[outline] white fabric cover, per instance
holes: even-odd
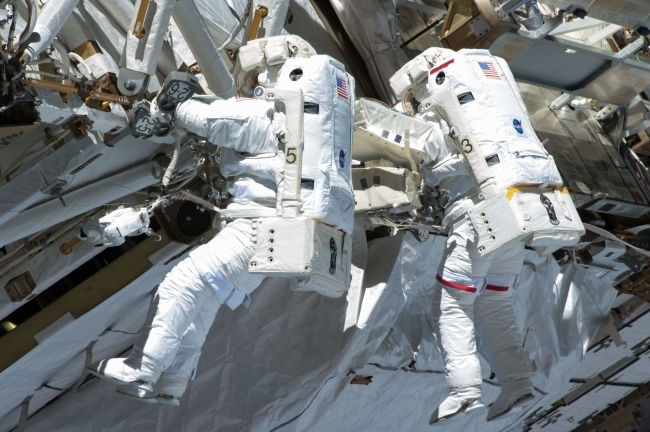
[[[35,59],[39,53],[40,53],[50,45],[72,12],[79,0],[61,0],[46,4],[38,12],[38,17],[32,35],[28,38],[29,45],[25,48],[25,52],[29,54],[31,59]]]
[[[371,241],[367,252],[356,242],[353,249],[357,266],[367,261],[366,274],[358,266],[347,299],[329,299],[315,293],[293,292],[283,279],[268,278],[254,294],[250,309],[221,310],[205,342],[196,380],[192,381],[178,408],[137,403],[116,393],[113,385],[95,380],[76,391],[67,392],[41,411],[42,407],[63,392],[46,388],[33,392],[43,383],[63,389],[77,381],[83,367],[85,346],[106,328],[134,332],[142,325],[150,298],[149,293],[173,265],[156,267],[50,338],[0,374],[0,387],[13,390],[0,393],[0,432],[12,430],[19,421],[22,400],[33,393],[26,425],[29,432],[60,430],[120,432],[125,430],[192,431],[269,431],[284,424],[278,431],[308,431],[312,432],[400,430],[407,432],[423,431],[434,408],[447,396],[441,357],[432,338],[430,310],[437,266],[445,241],[437,236],[422,244],[409,234]],[[580,375],[577,365],[615,297],[617,292],[594,276],[592,270],[560,268],[551,257],[540,257],[533,251],[527,251],[518,289],[513,292],[516,321],[523,332],[527,332],[526,349],[538,368],[533,381],[547,396],[536,393],[538,404],[527,413],[485,423],[485,412],[469,415],[456,429],[499,432],[518,423],[533,410],[551,405],[573,386],[568,379]],[[132,345],[134,336],[111,332],[100,338],[93,350],[94,359],[117,355]],[[373,375],[373,382],[369,386],[350,385],[350,368],[360,375]],[[495,400],[499,387],[483,382],[483,401],[488,404]],[[626,340],[636,327],[623,328],[620,335]],[[630,341],[620,355],[631,355],[630,346],[643,340]],[[363,229],[353,232],[355,238],[364,239]],[[489,381],[489,369],[484,368],[484,378]],[[415,357],[415,369],[407,367]],[[479,335],[479,353],[483,345]]]
[[[58,179],[71,183],[75,176],[70,174],[74,169],[101,151],[101,147],[89,139],[73,140],[67,143],[57,151],[48,155],[38,162],[29,167],[23,172],[12,177],[11,181],[0,186],[0,225],[14,217],[22,211],[38,202],[48,198],[41,190]]]
[[[114,175],[97,181],[89,185],[85,186],[63,195],[67,205],[64,207],[56,197],[40,205],[27,209],[20,213],[20,217],[15,217],[1,226],[0,233],[0,244],[4,245],[22,238],[26,236],[47,228],[102,205],[130,194],[158,182],[152,175],[153,162],[145,162]]]
[[[562,185],[562,180],[553,159],[543,147],[535,133],[509,67],[503,59],[493,56],[486,50],[463,50],[456,52],[449,50],[441,50],[442,54],[430,72],[428,86],[431,94],[436,94],[439,88],[450,88],[453,94],[460,98],[467,93],[471,93],[473,100],[461,104],[462,113],[466,124],[483,154],[497,183],[498,187],[503,188],[518,184]],[[439,160],[447,156],[443,149],[434,159]],[[438,85],[436,79],[444,77]]]
[[[291,23],[283,22],[284,28],[281,33],[286,36],[296,35],[308,41],[318,53],[330,55],[342,62],[343,58],[335,42],[328,33],[318,14],[309,0],[291,0],[291,12],[293,19]],[[247,4],[247,0],[227,0],[216,2],[212,0],[194,0],[210,33],[219,47],[237,25]],[[238,33],[231,43],[226,47],[232,49],[243,48],[248,34],[244,29]],[[279,20],[274,23],[280,24]],[[266,22],[262,25],[266,27]]]
[[[172,13],[176,0],[157,0],[150,3],[147,15],[150,15],[154,11],[153,18],[149,20],[145,19],[144,25],[145,31],[144,36],[139,39],[132,32],[138,15],[138,11],[142,0],[138,0],[135,5],[135,9],[126,35],[126,41],[122,55],[119,64],[121,67],[151,75],[155,73],[161,51]]]
[[[59,247],[68,241],[69,237],[63,236],[53,242],[49,248],[30,259],[26,260],[15,266],[0,277],[0,286],[5,286],[8,281],[28,271],[36,283],[33,294],[39,294],[85,263],[104,250],[106,248],[86,242],[77,245],[69,255],[60,254]],[[20,302],[12,302],[5,290],[0,290],[0,319],[5,317],[24,304],[29,297]]]
[[[408,57],[396,43],[397,33],[397,0],[329,0],[363,60],[381,100],[392,105],[397,100],[388,83],[390,78],[402,65],[408,61]]]
[[[159,144],[128,135],[110,147],[100,144],[94,132],[90,132],[87,138],[80,140],[71,140],[55,151],[47,150],[39,163],[18,170],[11,181],[0,186],[0,227],[0,244],[4,245],[54,225],[158,182],[151,174],[152,162],[146,162],[159,149]],[[67,184],[63,190],[62,194],[67,206],[63,206],[58,198],[42,193],[40,189],[57,179],[67,180]],[[187,169],[184,156],[177,165],[177,171],[182,172]],[[12,155],[6,149],[0,157],[10,159]]]
[[[309,58],[289,58],[280,70],[278,77],[278,87],[298,87],[303,90],[305,104],[318,104],[318,113],[304,112],[304,147],[302,157],[302,180],[313,180],[313,189],[302,188],[302,214],[337,227],[348,233],[352,232],[354,221],[354,204],[351,168],[351,150],[355,99],[354,94],[354,78],[345,72],[344,65],[329,56],[316,55]],[[346,88],[347,97],[343,97],[337,90],[337,80],[342,80]],[[291,72],[297,69],[302,69],[302,76],[296,82],[290,78]]]
[[[263,66],[280,66],[286,61],[290,54],[290,48],[292,54],[302,58],[307,58],[317,54],[313,47],[301,37],[294,35],[280,35],[251,40],[247,42],[246,45],[242,46],[238,55],[238,62],[243,71],[247,72],[255,69],[259,69]]]
[[[261,26],[262,31],[258,31],[258,35],[264,34],[259,37],[266,37],[279,35],[283,30],[289,8],[290,1],[286,0],[253,0],[252,10],[254,10],[261,6],[268,8],[268,15],[261,21]]]
[[[417,164],[421,164],[430,145],[438,141],[439,125],[411,117],[404,113],[399,113],[382,103],[373,99],[361,98],[356,102],[355,117],[355,130],[353,152],[353,160],[367,161],[385,158],[398,165],[405,165],[414,170],[416,168],[409,165],[411,160]],[[405,149],[407,132],[409,136],[409,152]]]

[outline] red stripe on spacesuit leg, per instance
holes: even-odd
[[[430,75],[448,66],[453,63],[454,63],[454,59],[452,59],[430,70]]]
[[[504,286],[490,285],[488,284],[485,289],[488,290],[503,292],[508,291],[509,287],[508,286]]]
[[[448,287],[460,290],[469,292],[474,293],[478,290],[477,289],[472,287],[444,279],[438,274],[436,276],[436,280],[437,280],[442,284]]]

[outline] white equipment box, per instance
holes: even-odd
[[[348,290],[351,279],[351,247],[352,239],[343,232],[310,218],[299,217],[297,218],[262,218],[253,221],[253,238],[255,242],[255,252],[249,261],[249,272],[266,276],[293,277],[299,281],[294,289],[302,291],[316,291],[325,296],[332,297],[339,297]]]
[[[510,188],[506,191],[503,191],[489,199],[481,202],[468,210],[469,217],[478,235],[478,251],[482,256],[486,255],[512,240],[520,240],[546,255],[564,246],[570,246],[578,243],[585,231],[574,204],[566,189],[544,190]]]
[[[418,193],[420,182],[420,175],[405,168],[383,167],[369,167],[365,168],[353,168],[352,172],[355,200],[355,212],[365,212],[388,208],[398,208],[402,211],[408,211],[422,206]]]
[[[353,160],[367,161],[379,159],[387,159],[398,165],[408,165],[412,161],[420,165],[424,159],[427,140],[433,131],[433,126],[423,121],[394,110],[380,102],[364,98],[357,100],[355,115],[355,124],[353,154]],[[411,165],[412,170],[416,168]]]

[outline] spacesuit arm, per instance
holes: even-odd
[[[213,144],[243,152],[254,154],[271,153],[277,152],[277,135],[284,131],[284,114],[275,112],[273,104],[264,101],[247,99],[239,100],[229,100],[218,100],[208,104],[195,100],[190,100],[180,105],[177,110],[175,120],[175,125],[192,133],[202,137]]]
[[[459,153],[464,156],[472,169],[472,175],[478,189],[488,198],[496,194],[496,183],[478,144],[466,122],[457,98],[449,86],[441,86],[433,92],[432,97],[427,99],[423,103],[436,111],[449,126],[450,130],[448,135],[454,140]]]
[[[449,128],[446,122],[433,112],[428,112],[424,118],[429,123],[432,125],[432,129],[431,134],[427,137],[423,165],[436,163],[451,154],[455,154],[457,153],[455,141],[449,136]]]

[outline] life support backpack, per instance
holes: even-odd
[[[563,187],[561,177],[552,157],[544,148],[535,133],[512,75],[505,60],[491,55],[488,50],[462,50],[458,52],[441,49],[429,73],[428,86],[430,97],[421,102],[421,111],[434,110],[446,121],[458,151],[467,161],[481,201],[468,210],[468,215],[478,234],[478,250],[483,256],[514,240],[520,240],[547,253],[564,246],[576,244],[585,231],[567,189]]]

